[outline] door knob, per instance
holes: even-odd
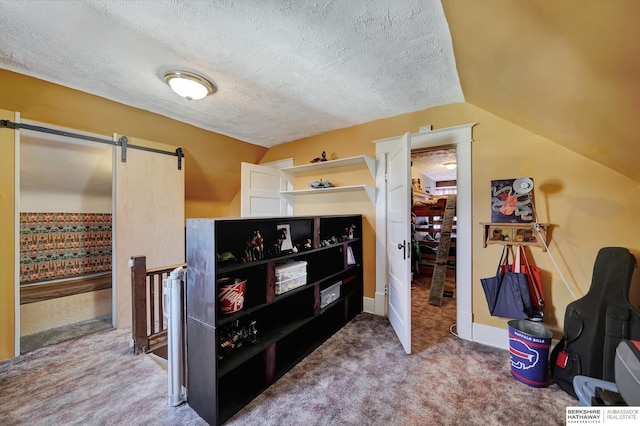
[[[398,248],[399,250],[403,250],[403,260],[406,260],[407,258],[406,244],[406,240],[405,239],[402,243],[398,243]]]

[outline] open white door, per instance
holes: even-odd
[[[387,153],[387,183],[386,187],[387,213],[386,219],[387,225],[387,237],[388,289],[388,318],[407,354],[411,354],[411,283],[410,256],[411,250],[410,227],[410,179],[410,134],[406,133],[399,142],[392,144],[390,149]]]
[[[476,123],[474,123],[435,130],[427,130],[408,135],[411,150],[448,145],[455,145],[458,165],[457,170],[457,240],[456,245],[457,259],[456,276],[457,336],[465,340],[485,342],[494,341],[492,337],[485,338],[482,331],[474,335],[472,299],[472,265],[471,174],[471,155],[472,129]],[[397,205],[395,200],[388,199],[389,195],[385,189],[390,186],[385,178],[387,174],[392,178],[399,172],[388,169],[387,157],[396,152],[397,146],[406,144],[405,137],[395,137],[373,141],[376,145],[376,159],[378,164],[376,178],[377,195],[376,200],[376,284],[375,314],[388,315],[391,303],[389,270],[391,243],[387,243],[388,222],[389,206],[394,209]],[[410,289],[405,289],[408,295],[407,300],[410,296]],[[410,162],[410,155],[407,151],[407,161]],[[410,333],[410,325],[407,330],[407,337]],[[407,310],[410,305],[407,301]],[[410,199],[408,194],[405,199]],[[410,270],[409,264],[406,270]]]
[[[242,162],[241,165],[241,217],[287,216],[292,214],[292,210],[280,192],[287,189],[287,181],[280,171],[276,164],[260,165]],[[290,160],[283,164],[277,163],[282,167],[293,165],[293,161]]]

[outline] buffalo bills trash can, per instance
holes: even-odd
[[[512,376],[517,380],[532,387],[544,387],[548,385],[549,379],[548,361],[549,357],[549,351],[553,334],[550,329],[540,324],[526,320],[512,320],[508,322],[509,345],[511,368]]]

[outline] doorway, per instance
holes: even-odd
[[[435,337],[424,330],[439,330],[438,335],[448,330],[455,334],[456,312],[456,269],[457,259],[456,252],[457,230],[455,213],[449,220],[445,220],[445,208],[455,202],[454,197],[457,193],[457,160],[456,147],[451,145],[415,149],[411,150],[411,182],[412,260],[411,271],[412,351],[421,352]],[[440,305],[430,303],[432,283],[437,277],[444,280],[444,289]],[[436,274],[436,264],[442,269]]]
[[[473,340],[471,265],[472,254],[471,243],[472,234],[471,195],[471,153],[472,129],[476,123],[434,130],[427,130],[412,134],[406,134],[410,138],[406,161],[409,168],[410,150],[448,145],[455,145],[457,158],[457,195],[456,210],[457,214],[456,269],[456,335],[466,340]],[[389,298],[387,293],[389,258],[390,254],[386,240],[390,232],[386,218],[388,202],[388,197],[386,193],[388,168],[387,155],[399,145],[403,145],[405,137],[395,137],[376,141],[376,160],[377,164],[376,179],[377,194],[376,201],[376,234],[382,236],[376,240],[376,278],[375,313],[386,316]],[[405,347],[405,342],[401,336],[411,336],[411,322],[409,316],[409,321],[402,325],[403,331],[394,329]],[[410,203],[410,174],[407,170],[406,194],[407,208]],[[411,293],[408,291],[401,296],[409,299],[398,302],[409,309]],[[409,228],[410,214],[407,212],[407,238],[409,238]],[[410,260],[406,260],[407,275],[410,276]]]
[[[66,284],[52,292],[45,292],[45,299],[59,300],[68,297],[89,297],[90,303],[95,292],[101,292],[100,311],[92,303],[80,304],[88,309],[89,319],[104,316],[108,327],[130,327],[132,322],[131,286],[129,261],[133,256],[146,255],[148,268],[153,268],[184,263],[184,154],[179,147],[113,134],[112,138],[31,122],[7,122],[15,131],[15,166],[12,170],[15,180],[15,213],[14,220],[16,256],[12,259],[15,265],[14,280],[15,309],[14,320],[15,355],[21,352],[21,335],[33,334],[34,329],[23,330],[28,326],[22,303],[20,279],[22,266],[19,261],[22,256],[20,252],[20,212],[24,210],[28,197],[21,193],[21,187],[35,187],[33,201],[47,197],[46,185],[61,185],[68,189],[78,184],[81,192],[89,188],[102,188],[104,197],[71,197],[74,191],[60,190],[51,204],[45,204],[49,219],[73,206],[82,210],[70,212],[76,215],[85,213],[84,208],[98,205],[106,210],[96,213],[104,222],[108,214],[110,261],[102,263],[109,269],[108,278],[83,285],[83,291],[68,292]],[[55,326],[51,315],[67,313],[68,306],[50,306],[48,312],[36,308],[35,302],[54,303],[47,300],[34,300],[30,294],[27,305],[36,312],[31,318],[38,318],[44,330]],[[101,150],[104,161],[81,160],[83,150]],[[55,263],[45,264],[44,279],[57,280]],[[45,154],[46,149],[54,146],[64,153],[62,162],[51,161],[59,154]],[[90,227],[87,238],[95,241],[105,229]],[[90,266],[104,256],[92,249],[88,257]],[[58,225],[47,222],[40,231],[59,229]],[[77,235],[74,229],[63,229],[74,243]],[[79,268],[84,263],[65,262],[61,267]],[[33,157],[29,156],[29,136],[34,138]],[[80,170],[87,171],[79,178],[68,178]],[[61,260],[52,258],[40,257],[36,254],[36,261]],[[63,258],[71,261],[80,257],[77,253]],[[28,273],[33,262],[27,260],[24,273]],[[42,239],[44,243],[52,243],[46,234]],[[37,177],[37,185],[29,181]],[[25,148],[21,150],[21,137]],[[56,164],[55,172],[49,169]],[[44,212],[33,212],[35,216]]]
[[[18,291],[20,295],[19,323],[20,353],[25,353],[43,347],[112,327],[112,150],[111,146],[79,141],[69,137],[26,130],[20,132],[19,154],[20,162],[19,208],[20,224]]]

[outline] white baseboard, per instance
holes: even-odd
[[[496,327],[475,323],[473,323],[473,341],[490,346],[507,350],[509,347],[508,330]]]
[[[387,302],[386,293],[384,292],[376,292],[375,295],[375,301],[374,305],[375,309],[372,313],[374,313],[381,316],[386,316],[386,306]]]
[[[473,341],[473,327],[472,318],[473,316],[471,312],[465,312],[460,309],[460,302],[457,306],[456,325],[456,332],[459,338],[466,340]]]
[[[367,313],[380,315],[376,313],[375,305],[375,301],[373,298],[363,297],[363,311]]]

